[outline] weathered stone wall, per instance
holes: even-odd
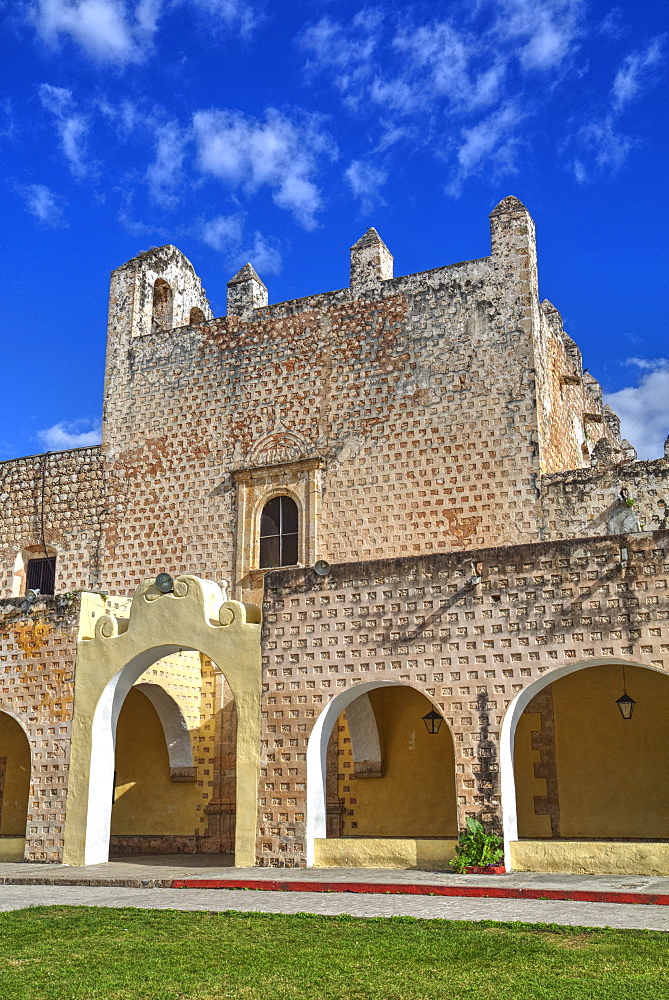
[[[332,698],[356,684],[378,680],[410,685],[430,698],[447,721],[454,739],[459,826],[467,815],[477,815],[493,827],[500,825],[499,738],[504,714],[512,699],[531,682],[563,665],[619,657],[666,670],[669,665],[669,533],[665,530],[608,538],[591,538],[334,566],[325,579],[306,569],[276,571],[267,577],[263,632],[263,732],[259,820],[258,865],[303,865],[305,860],[306,754],[309,737],[317,718]],[[480,564],[481,584],[469,586],[472,564]],[[621,566],[620,545],[627,547],[629,560]]]
[[[537,375],[536,393],[540,434],[540,446],[542,474],[589,467],[592,453],[602,437],[619,453],[622,449],[617,418],[603,406],[601,386],[589,373],[583,371],[580,350],[563,329],[561,316],[552,304],[546,300],[540,305],[535,340],[535,359]]]
[[[669,527],[669,460],[664,458],[651,461],[624,461],[613,464],[599,464],[590,468],[544,476],[541,481],[542,533],[545,539],[625,533]],[[627,501],[621,498],[621,491],[627,491]]]
[[[599,434],[617,448],[614,422],[605,420],[597,385],[582,373],[578,350],[563,332],[558,313],[548,305],[539,306],[534,225],[523,204],[508,197],[491,214],[492,256],[392,279],[392,257],[373,229],[352,248],[352,288],[258,308],[259,278],[245,268],[231,281],[229,316],[213,320],[201,283],[188,260],[172,245],[142,254],[112,273],[102,448],[3,463],[8,503],[0,544],[5,593],[11,593],[16,555],[28,544],[41,543],[42,475],[45,469],[44,536],[58,552],[57,589],[84,587],[128,595],[145,579],[163,570],[231,581],[234,596],[259,599],[262,585],[253,530],[265,493],[285,485],[303,511],[304,563],[320,557],[332,562],[392,557],[536,540],[542,526],[539,483],[541,472],[583,467]],[[159,329],[152,312],[155,281],[169,283],[173,329]],[[320,462],[314,478],[296,466],[294,489],[270,468],[311,459]],[[265,470],[248,497],[240,498],[242,470]]]
[[[62,856],[70,752],[74,689],[73,681],[79,620],[80,600],[79,595],[61,596],[54,598],[41,598],[31,604],[20,598],[0,600],[0,711],[6,711],[18,721],[28,736],[31,758],[31,775],[26,834],[26,859],[33,861],[59,861]]]
[[[98,589],[102,583],[102,553],[106,546],[105,531],[116,518],[114,495],[105,480],[104,461],[98,446],[23,458],[0,463],[0,595],[7,596],[24,592],[20,579],[23,569],[21,554],[24,550],[35,549],[27,556],[42,557],[42,530],[48,546],[57,550],[56,590],[60,592],[82,589]]]
[[[252,310],[252,319],[234,315],[195,326],[139,336],[129,317],[122,316],[131,299],[114,298],[106,390],[105,437],[111,479],[128,504],[107,544],[104,587],[126,593],[142,579],[162,569],[232,579],[234,562],[236,503],[232,472],[310,457],[324,458],[316,554],[332,561],[409,554],[533,538],[536,528],[537,425],[533,393],[532,320],[518,291],[520,260],[502,224],[510,215],[530,216],[514,199],[493,221],[495,255],[489,258]],[[155,269],[149,253],[139,262]],[[248,582],[234,581],[237,594]]]

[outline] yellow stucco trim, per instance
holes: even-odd
[[[320,839],[316,838],[314,845],[314,867],[382,868],[449,870],[450,861],[455,855],[456,839],[355,838],[336,838]]]
[[[510,842],[510,857],[512,870],[524,871],[551,872],[582,874],[607,874],[665,876],[669,875],[669,843],[649,842],[609,842],[530,840]]]
[[[0,837],[0,863],[20,862],[24,861],[25,846],[26,842],[24,837],[8,837]]]
[[[121,695],[156,660],[183,647],[197,650],[213,661],[223,672],[235,698],[238,717],[237,738],[237,798],[235,860],[237,866],[254,866],[260,743],[261,664],[259,610],[234,601],[224,601],[219,585],[187,575],[174,580],[174,593],[161,594],[150,580],[140,586],[133,597],[129,620],[119,620],[109,614],[100,614],[102,599],[95,595],[83,601],[76,665],[73,730],[65,831],[64,862],[75,866],[95,862],[106,848],[100,841],[93,849],[86,828],[95,822],[95,774],[91,780],[91,763],[100,748],[94,747],[93,733],[98,725],[106,698],[109,702],[109,714],[114,714],[109,693],[112,679]],[[114,748],[107,747],[107,758]],[[104,798],[102,808],[108,807]]]

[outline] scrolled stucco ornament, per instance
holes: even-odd
[[[112,638],[119,635],[118,621],[114,616],[106,615],[102,615],[97,621],[95,625],[95,638]]]
[[[229,627],[236,619],[239,625],[261,625],[261,610],[255,605],[241,603],[233,600],[229,600],[222,604],[219,610],[218,618],[221,625]]]
[[[228,626],[232,624],[235,617],[235,613],[234,609],[229,602],[224,602],[219,610],[219,623],[223,626]]]

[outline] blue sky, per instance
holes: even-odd
[[[668,74],[669,44],[666,1],[616,5],[593,0],[478,0],[405,4],[302,0],[281,4],[257,0],[0,0],[3,79],[0,124],[3,171],[2,337],[0,459],[96,442],[99,435],[109,271],[148,247],[174,242],[191,259],[207,290],[216,316],[225,313],[226,280],[248,259],[268,284],[271,302],[347,285],[349,245],[374,224],[394,255],[396,275],[489,254],[488,213],[508,193],[523,199],[537,222],[541,296],[551,299],[622,419],[625,431],[644,458],[658,456],[669,430],[669,347],[664,293],[667,285]]]

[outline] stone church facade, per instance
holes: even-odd
[[[468,814],[504,833],[509,867],[583,871],[669,872],[669,760],[663,760],[669,705],[667,459],[639,462],[552,303],[539,300],[535,232],[530,214],[516,198],[506,198],[491,212],[491,256],[394,278],[392,255],[372,228],[352,247],[350,287],[274,305],[250,264],[228,283],[228,315],[215,319],[191,263],[172,245],[141,254],[112,273],[101,445],[0,463],[0,857],[87,863],[122,853],[227,852],[241,865],[384,865],[445,867]],[[616,702],[624,687],[636,702],[632,719],[623,719]],[[438,732],[429,732],[423,717],[431,710],[439,715]]]

